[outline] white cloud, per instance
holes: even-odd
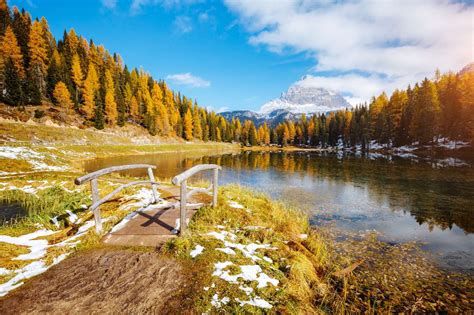
[[[209,111],[213,111],[217,113],[221,113],[224,112],[229,111],[229,107],[227,106],[223,106],[216,109],[215,110],[213,106],[206,106],[206,110]]]
[[[117,0],[101,0],[103,6],[108,9],[115,9],[117,4]]]
[[[211,82],[203,79],[197,76],[195,76],[188,72],[189,73],[176,74],[168,75],[165,79],[169,80],[174,83],[180,85],[185,85],[195,87],[209,87],[211,84]]]
[[[207,12],[203,12],[198,15],[198,20],[201,22],[205,22],[209,20],[209,14]]]
[[[174,29],[180,33],[187,33],[191,32],[193,28],[191,18],[187,16],[177,16],[174,21],[173,23]]]
[[[251,34],[249,42],[255,45],[263,45],[273,52],[305,52],[314,58],[316,63],[314,69],[317,75],[312,77],[311,82],[326,87],[330,87],[346,94],[350,94],[350,98],[367,100],[373,95],[386,91],[390,93],[395,87],[404,88],[409,84],[420,80],[425,76],[432,76],[436,67],[442,71],[457,70],[474,59],[474,53],[472,45],[474,30],[473,17],[474,7],[446,0],[386,0],[382,1],[370,0],[356,0],[344,2],[333,0],[282,0],[278,1],[264,0],[255,1],[247,0],[225,0],[228,7],[239,15],[240,21]],[[321,71],[326,71],[324,77],[317,73]],[[327,77],[327,72],[334,73]]]

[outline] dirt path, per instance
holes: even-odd
[[[53,267],[45,273],[30,281],[22,287],[0,300],[0,314],[36,314],[40,313],[59,314],[100,314],[137,313],[158,314],[192,313],[192,286],[185,286],[187,276],[183,267],[176,261],[153,252],[145,252],[130,250],[99,249],[76,255]]]

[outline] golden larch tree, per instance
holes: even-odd
[[[75,97],[76,103],[78,103],[81,87],[82,89],[83,83],[83,75],[81,67],[80,60],[78,54],[75,54],[72,59],[71,68],[71,76],[73,81],[75,85]]]
[[[88,73],[86,79],[84,83],[84,104],[82,110],[85,114],[88,119],[92,119],[95,114],[95,93],[99,87],[99,83],[97,73],[95,67],[93,63],[89,63]]]
[[[199,108],[195,107],[193,115],[193,127],[194,127],[193,131],[193,135],[195,139],[202,140],[202,130],[201,121],[200,117]]]
[[[23,56],[16,37],[11,27],[12,26],[8,26],[6,30],[4,35],[1,49],[1,53],[3,54],[5,61],[9,58],[11,59],[16,69],[19,76],[23,78],[25,74],[23,60]]]
[[[105,87],[106,91],[105,96],[105,108],[106,118],[107,122],[111,125],[115,125],[117,121],[118,116],[117,105],[115,99],[114,90],[115,92],[114,83],[110,70],[106,70],[105,75]]]
[[[136,97],[134,95],[131,97],[130,104],[130,116],[135,119],[139,118],[138,117],[139,111],[138,107],[139,108],[138,102]]]
[[[65,84],[61,81],[59,81],[55,86],[55,88],[53,94],[55,101],[56,99],[56,104],[60,106],[61,107],[66,109],[66,112],[70,112],[68,111],[73,108],[73,104],[71,101],[70,94]]]
[[[28,44],[30,61],[29,66],[35,75],[40,75],[43,77],[46,75],[48,63],[48,57],[47,44],[45,40],[43,27],[39,21],[34,21],[30,32]]]
[[[184,131],[185,139],[188,140],[188,141],[193,139],[193,118],[190,109],[188,109],[184,117]]]

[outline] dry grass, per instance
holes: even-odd
[[[324,244],[324,240],[310,229],[306,216],[296,209],[291,209],[272,201],[266,195],[254,193],[239,186],[225,186],[220,191],[219,205],[215,208],[209,207],[201,208],[192,219],[188,235],[168,242],[162,249],[164,253],[176,256],[189,264],[200,276],[193,280],[201,282],[196,286],[201,288],[195,295],[196,309],[200,312],[216,311],[224,313],[263,312],[266,310],[247,305],[242,306],[235,299],[246,300],[250,299],[237,285],[212,276],[214,263],[229,260],[235,264],[230,267],[231,275],[240,272],[238,265],[258,264],[268,276],[279,280],[278,289],[270,285],[264,288],[257,288],[254,282],[245,284],[254,289],[255,294],[273,304],[272,313],[322,313],[321,302],[328,294],[330,285],[326,274],[328,270],[329,256]],[[225,231],[233,231],[237,236],[236,242],[243,244],[268,244],[279,249],[259,249],[259,254],[270,258],[272,263],[262,260],[254,262],[236,250],[237,255],[231,256],[214,249],[223,247],[222,242],[206,235],[210,231],[218,231],[217,225],[225,226]],[[220,298],[226,296],[230,298],[230,302],[219,309],[213,308],[211,304],[212,296],[217,293]],[[190,258],[189,253],[198,244],[205,248],[204,252],[195,259]],[[227,204],[230,199],[246,207],[243,209],[234,209]],[[308,238],[303,240],[300,234],[309,234]],[[211,287],[207,292],[203,287]],[[253,228],[259,226],[263,228]]]

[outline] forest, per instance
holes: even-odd
[[[441,138],[447,138],[454,140],[470,141],[474,140],[474,72],[470,71],[466,72],[441,74],[437,71],[434,79],[425,78],[422,82],[403,90],[396,89],[389,98],[386,93],[372,98],[370,104],[362,104],[351,109],[313,116],[308,118],[304,114],[299,121],[281,123],[272,131],[270,142],[282,144],[306,144],[312,146],[331,146],[342,145],[347,147],[359,145],[365,149],[371,141],[392,146],[410,145],[414,143],[423,144],[430,144]]]
[[[56,40],[52,34],[45,18],[32,20],[30,13],[14,7],[11,11],[5,1],[0,0],[0,92],[0,101],[12,106],[39,105],[46,101],[63,108],[72,115],[81,115],[85,125],[101,129],[106,127],[123,126],[128,123],[143,126],[150,134],[168,137],[180,137],[186,140],[239,142],[245,145],[265,145],[352,146],[360,145],[364,150],[371,141],[396,146],[415,143],[428,144],[442,137],[457,140],[473,141],[474,137],[474,72],[440,74],[438,71],[433,79],[426,79],[405,90],[396,90],[389,96],[385,93],[373,98],[370,104],[361,104],[351,109],[308,116],[303,115],[298,121],[287,121],[272,129],[266,124],[257,127],[251,120],[240,122],[237,118],[229,122],[221,116],[198,105],[196,101],[170,89],[163,80],[156,80],[143,69],[129,69],[119,54],[111,54],[102,46],[75,33],[74,28],[64,33],[62,39]]]

